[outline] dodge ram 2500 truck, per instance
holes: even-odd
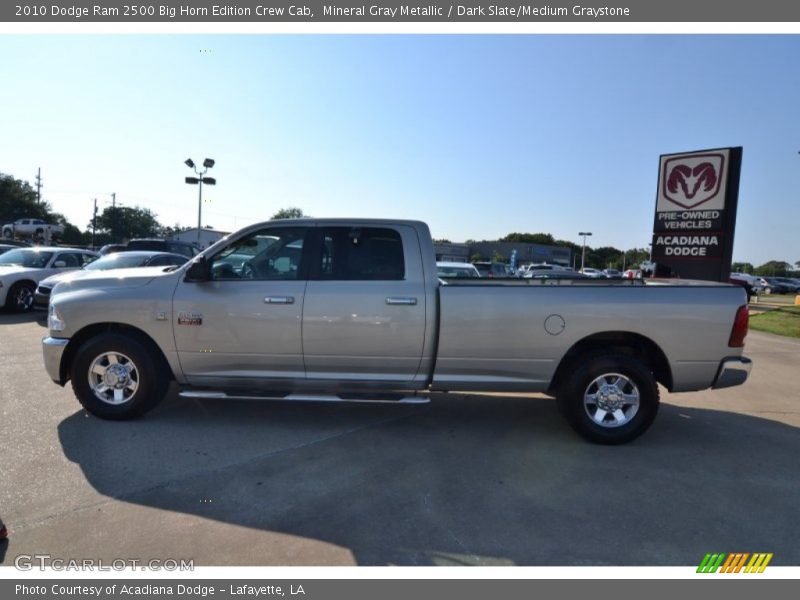
[[[697,282],[581,280],[479,279],[446,283],[438,279],[433,244],[427,225],[411,220],[273,220],[246,228],[214,244],[185,266],[104,271],[55,286],[49,310],[49,336],[43,340],[44,361],[50,377],[62,386],[70,379],[76,396],[88,411],[105,419],[126,419],[141,415],[160,401],[174,378],[186,397],[409,402],[424,401],[428,391],[544,392],[556,396],[558,406],[574,429],[591,441],[611,444],[629,441],[648,429],[658,411],[659,383],[674,393],[743,384],[752,362],[741,355],[749,321],[744,291],[738,286]]]

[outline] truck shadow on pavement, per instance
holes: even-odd
[[[160,408],[138,422],[104,422],[79,411],[59,424],[59,437],[66,456],[80,467],[89,483],[103,495],[132,504],[199,517],[267,532],[326,542],[348,550],[357,565],[696,565],[708,551],[775,552],[774,564],[800,564],[800,522],[794,516],[800,503],[797,458],[800,454],[800,429],[775,421],[725,412],[663,405],[655,425],[642,438],[625,446],[605,447],[586,443],[568,428],[549,399],[471,395],[438,395],[426,406],[301,405],[272,402],[190,401],[171,395]],[[197,564],[323,564],[320,557],[273,543],[273,552],[202,553]],[[187,554],[198,547],[186,538]]]
[[[0,326],[7,325],[29,323],[34,322],[43,327],[47,328],[47,312],[38,310],[22,313],[12,312],[5,308],[0,308]]]

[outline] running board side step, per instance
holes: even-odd
[[[358,403],[421,404],[430,403],[430,398],[426,395],[380,394],[353,393],[347,394],[306,394],[294,393],[283,395],[229,394],[219,391],[184,390],[178,393],[182,398],[205,399],[256,400],[303,402],[325,402]]]

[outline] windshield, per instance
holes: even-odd
[[[44,268],[54,253],[42,251],[34,249],[16,249],[6,252],[0,256],[0,266],[21,266],[27,268]]]
[[[85,270],[104,270],[126,268],[132,268],[144,265],[150,257],[149,255],[132,255],[123,253],[116,253],[104,256],[96,260],[85,267]]]

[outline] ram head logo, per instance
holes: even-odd
[[[692,208],[711,200],[719,193],[721,185],[722,168],[724,163],[724,156],[716,154],[707,154],[668,160],[664,167],[664,196],[679,206],[686,208]]]

